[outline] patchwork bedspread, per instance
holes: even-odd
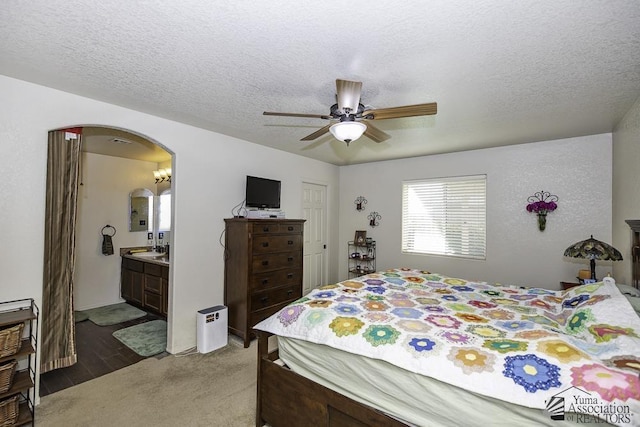
[[[614,284],[599,283],[575,287],[567,291],[492,285],[409,269],[394,269],[324,286],[315,290],[254,327],[283,336],[305,340],[376,359],[381,359],[410,371],[422,374],[470,391],[528,407],[548,409],[550,413],[566,411],[581,412],[587,411],[617,425],[640,425],[640,319]]]

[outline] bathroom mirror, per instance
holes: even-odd
[[[144,231],[148,232],[153,230],[153,206],[154,194],[150,189],[139,188],[132,191],[129,196],[129,231],[133,232],[138,231]]]

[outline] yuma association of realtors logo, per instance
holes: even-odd
[[[586,391],[574,386],[572,386],[552,396],[546,403],[545,413],[549,415],[552,420],[566,420],[578,423],[590,423],[607,422],[613,424],[631,424],[634,416],[628,405],[622,405],[604,402]]]

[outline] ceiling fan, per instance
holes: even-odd
[[[360,102],[362,82],[359,82],[337,79],[336,83],[337,95],[337,103],[330,107],[330,113],[326,115],[298,113],[263,112],[263,115],[311,118],[317,118],[334,121],[301,139],[301,141],[308,141],[313,140],[329,132],[337,138],[347,144],[360,138],[363,134],[378,143],[382,142],[390,138],[388,134],[374,126],[370,121],[428,115],[433,115],[437,113],[437,106],[435,102],[422,104],[385,108],[374,109],[366,107]]]

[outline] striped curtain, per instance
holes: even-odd
[[[81,141],[80,130],[58,130],[49,132],[48,149],[46,202],[44,266],[42,310],[41,357],[40,373],[44,373],[56,369],[71,366],[77,362],[73,308],[73,281],[75,266],[75,236]]]

